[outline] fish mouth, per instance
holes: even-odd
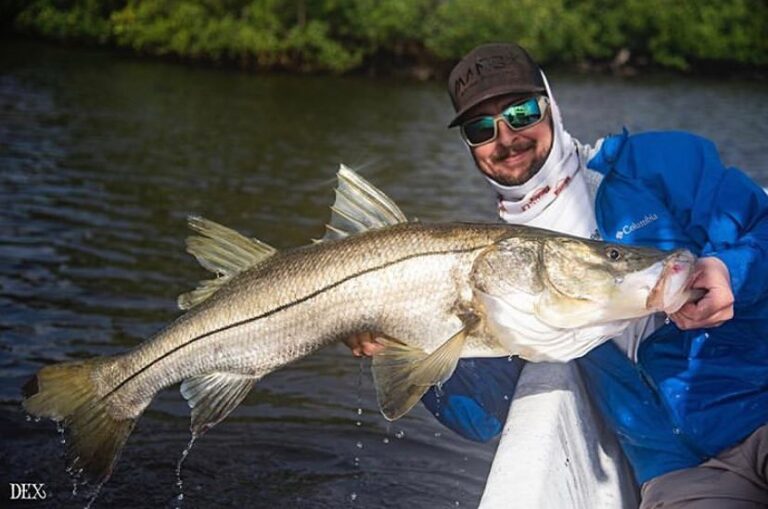
[[[694,292],[688,291],[691,284],[696,257],[689,250],[681,250],[675,252],[665,260],[662,272],[657,283],[648,296],[646,306],[649,310],[662,311],[669,315],[675,313],[685,304],[695,298]]]

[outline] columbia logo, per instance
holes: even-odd
[[[615,236],[617,240],[622,240],[625,236],[630,234],[635,231],[642,228],[655,221],[658,220],[658,216],[654,213],[652,214],[648,214],[641,220],[637,222],[633,222],[625,225],[617,231]]]

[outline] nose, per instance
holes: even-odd
[[[502,143],[507,143],[512,141],[515,137],[518,134],[510,128],[503,119],[499,118],[496,120],[497,124],[497,134],[498,132],[497,140]]]

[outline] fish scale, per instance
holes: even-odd
[[[360,236],[353,242],[339,242],[310,246],[282,254],[251,270],[222,288],[208,301],[193,309],[158,335],[119,359],[122,393],[114,396],[116,405],[125,411],[118,417],[135,417],[144,409],[135,405],[134,392],[156,391],[192,376],[213,371],[229,371],[260,376],[350,334],[362,330],[376,331],[415,344],[430,352],[462,326],[453,311],[467,280],[456,280],[453,273],[468,274],[477,254],[508,232],[508,227],[473,225],[465,228],[409,224]],[[230,355],[219,360],[212,352],[217,348],[226,348]],[[104,386],[105,394],[115,388]],[[123,399],[133,403],[117,403]]]

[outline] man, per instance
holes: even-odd
[[[664,248],[684,247],[700,255],[692,285],[706,292],[700,301],[683,306],[668,322],[658,315],[637,320],[623,335],[599,346],[577,361],[587,386],[609,425],[614,429],[642,488],[642,507],[752,508],[768,506],[768,272],[764,263],[768,254],[768,199],[762,189],[737,170],[724,167],[710,141],[681,132],[622,134],[599,140],[593,148],[581,145],[564,130],[556,102],[544,75],[523,49],[514,44],[492,44],[477,47],[456,65],[449,78],[449,91],[456,114],[449,127],[458,126],[477,166],[497,195],[500,217],[507,222],[525,224],[615,242]],[[440,421],[469,439],[488,440],[501,430],[522,364],[518,359],[463,359],[438,398],[433,389],[422,400]],[[368,334],[347,341],[356,355],[372,355],[382,347]]]

